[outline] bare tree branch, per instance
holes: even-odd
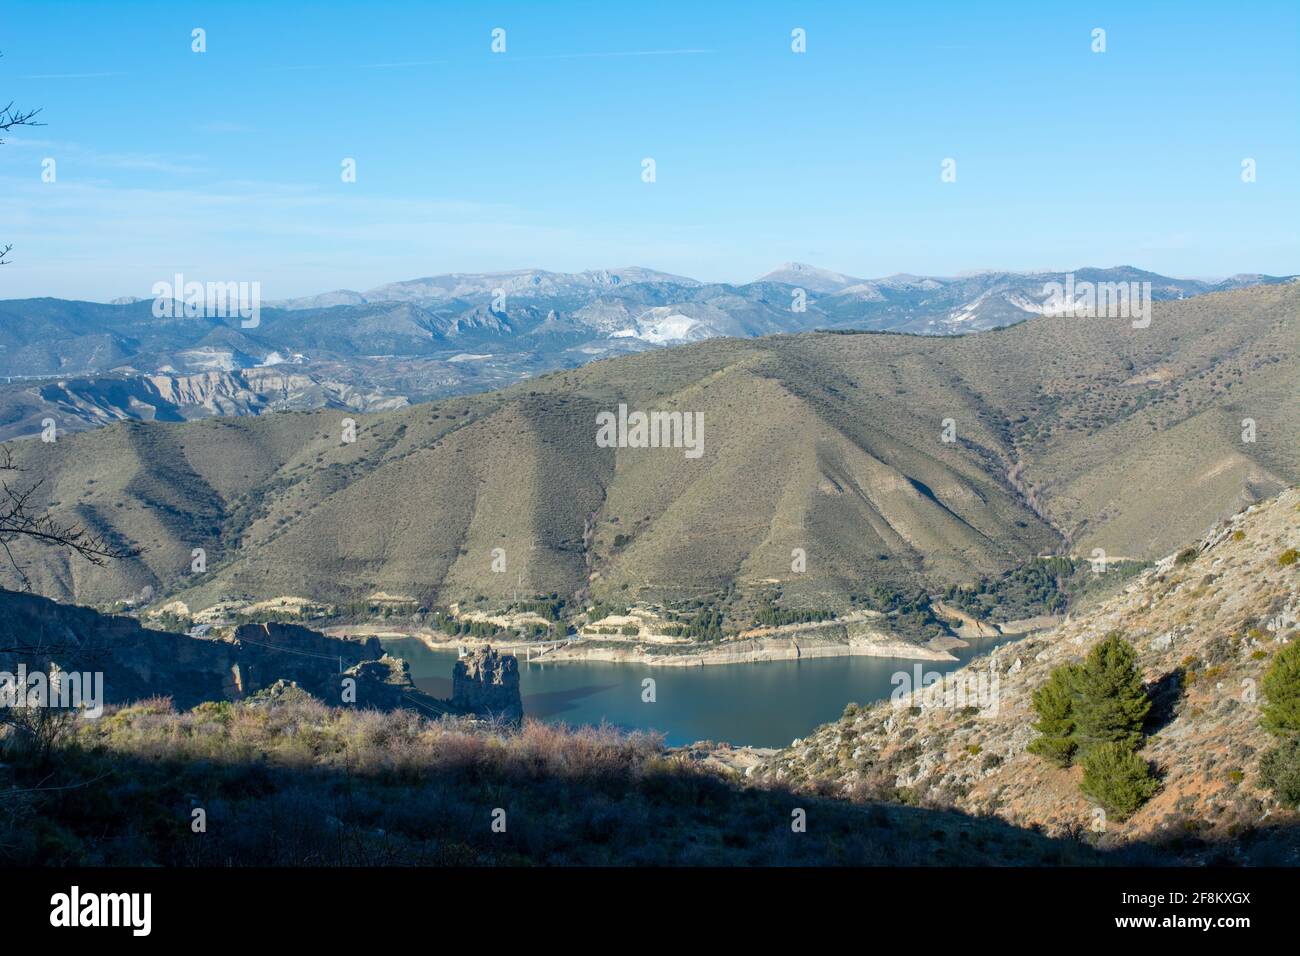
[[[45,124],[35,122],[34,118],[41,112],[40,108],[29,110],[16,109],[12,101],[0,109],[0,133],[16,127],[31,126],[41,126]],[[8,263],[5,257],[12,249],[12,243],[0,247],[0,266]],[[0,139],[0,145],[4,144],[4,140]]]
[[[3,446],[0,452],[0,493],[0,550],[20,580],[24,591],[31,591],[31,580],[10,546],[15,542],[26,541],[68,550],[97,566],[103,565],[110,559],[134,556],[139,550],[117,546],[102,535],[76,524],[59,522],[48,510],[38,509],[35,497],[44,484],[44,479],[26,483],[12,483],[8,476],[22,471],[14,463],[10,446]],[[36,744],[42,762],[48,761],[50,752],[66,734],[75,718],[69,713],[38,707],[14,707],[11,701],[0,707],[0,727],[5,725]],[[0,109],[0,133],[19,127],[31,127],[45,125],[35,121],[40,109],[22,110],[10,101]],[[47,651],[43,625],[33,641],[30,634],[16,647],[0,648],[0,652],[36,660]],[[12,790],[2,796],[12,804],[11,797],[50,789],[42,782],[30,791]],[[13,247],[11,243],[0,245],[0,267],[8,263],[6,257]],[[68,785],[74,789],[95,782],[100,778]],[[62,642],[65,650],[70,644],[66,640]]]
[[[10,544],[22,540],[65,549],[97,566],[103,566],[110,560],[137,556],[141,549],[117,545],[104,536],[74,523],[62,523],[47,511],[39,511],[33,503],[34,497],[44,484],[44,479],[24,484],[11,484],[9,478],[0,476],[0,550],[20,580],[25,591],[31,590],[31,583],[22,564],[12,552]],[[11,448],[0,445],[0,473],[22,473],[13,461]]]
[[[28,126],[32,127],[46,125],[34,121],[34,117],[41,113],[40,109],[24,111],[20,109],[15,109],[12,101],[0,109],[0,132],[6,131],[12,128],[23,126]],[[1,145],[4,140],[0,140]]]

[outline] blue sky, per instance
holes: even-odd
[[[0,298],[40,295],[95,299],[147,294],[152,283],[180,271],[193,280],[260,280],[266,299],[446,272],[538,268],[566,271],[637,264],[716,281],[744,281],[794,259],[861,276],[1131,264],[1178,276],[1300,272],[1300,32],[1295,2],[1125,4],[977,3],[488,3],[86,2],[7,0],[0,30],[0,101],[41,108],[44,127],[10,132],[0,150],[0,242],[16,246],[0,273]],[[807,30],[807,53],[791,53],[790,31]],[[207,53],[191,52],[192,28],[206,29]],[[491,30],[506,29],[506,53],[491,53]],[[357,182],[340,181],[343,158],[357,160]],[[940,182],[943,159],[956,159],[957,182]],[[1106,53],[1092,53],[1092,29],[1106,29]],[[1257,182],[1241,182],[1241,161],[1256,160]],[[56,160],[56,182],[41,182],[43,159]],[[656,160],[656,182],[641,181],[644,157]]]

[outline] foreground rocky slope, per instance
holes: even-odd
[[[1219,524],[1195,546],[1165,558],[1112,599],[1055,629],[999,648],[962,671],[993,678],[994,698],[941,699],[888,701],[862,710],[850,707],[845,716],[781,751],[750,773],[756,780],[834,794],[949,807],[1057,835],[1081,835],[1107,846],[1141,843],[1161,844],[1194,856],[1282,863],[1300,863],[1300,816],[1282,807],[1259,784],[1259,756],[1272,742],[1259,725],[1258,687],[1273,655],[1283,643],[1300,638],[1300,571],[1278,558],[1300,544],[1300,489],[1293,489]],[[1091,646],[1112,630],[1122,632],[1135,648],[1153,704],[1142,756],[1157,765],[1162,789],[1128,821],[1109,820],[1079,794],[1079,768],[1057,769],[1024,749],[1036,735],[1030,697],[1057,665],[1081,661]]]

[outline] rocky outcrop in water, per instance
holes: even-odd
[[[380,642],[375,636],[359,642],[328,637],[304,626],[286,623],[269,622],[239,625],[231,638],[240,653],[231,675],[238,685],[232,689],[237,697],[267,686],[279,679],[295,681],[310,691],[327,684],[332,688],[339,683],[334,677],[363,662],[377,661],[385,655]]]
[[[519,684],[520,678],[516,658],[511,655],[502,655],[486,644],[456,662],[453,672],[453,691],[451,703],[456,710],[500,719],[515,723],[522,722],[523,713]]]

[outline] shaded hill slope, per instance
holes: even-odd
[[[405,661],[386,656],[378,640],[352,641],[329,637],[301,626],[280,623],[250,624],[194,635],[144,628],[133,616],[101,614],[89,608],[60,604],[34,595],[0,590],[0,673],[15,674],[21,665],[31,672],[99,673],[102,695],[94,704],[119,706],[164,694],[181,709],[207,702],[238,700],[275,687],[278,682],[290,682],[325,701],[339,702],[349,680],[358,706],[385,709],[407,707],[437,714],[447,711],[445,704],[420,692],[410,679]]]
[[[770,789],[750,788],[664,748],[656,738],[588,728],[574,732],[529,721],[519,733],[506,734],[478,723],[433,721],[412,713],[326,707],[300,693],[204,706],[177,714],[165,700],[145,701],[94,721],[78,722],[49,761],[14,746],[0,752],[0,797],[6,801],[0,832],[10,866],[118,865],[206,866],[479,865],[1098,865],[1109,859],[1089,847],[954,813],[895,807],[867,808]],[[205,808],[207,832],[194,835],[190,825],[195,805]],[[796,808],[807,816],[807,830],[796,832],[791,825]]]

